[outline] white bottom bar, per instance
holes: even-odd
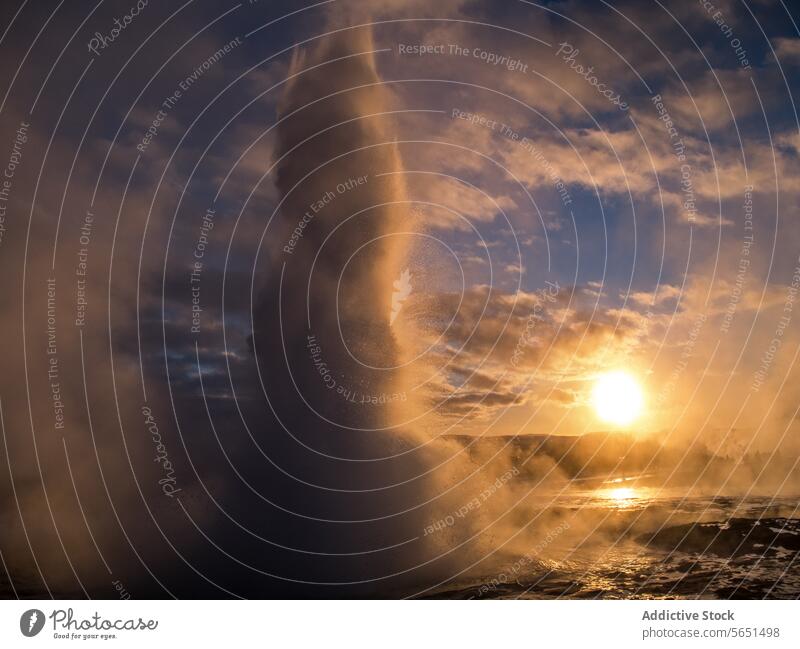
[[[41,600],[0,602],[0,647],[69,646],[102,643],[107,646],[136,648],[218,646],[336,647],[382,649],[417,647],[527,647],[560,646],[608,647],[687,646],[769,647],[800,646],[797,625],[800,609],[798,601],[457,601],[62,601]],[[22,629],[34,630],[42,628],[34,637],[26,637]],[[33,623],[29,612],[36,611]]]

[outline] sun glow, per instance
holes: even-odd
[[[603,421],[620,426],[629,425],[639,417],[643,409],[644,401],[643,391],[635,378],[625,371],[615,371],[600,375],[596,380],[592,392],[592,403],[598,417]]]
[[[635,506],[640,499],[641,495],[638,490],[632,487],[619,487],[600,490],[597,495],[605,501],[607,507],[619,509],[626,509]]]
[[[608,495],[612,499],[617,501],[621,501],[632,500],[636,495],[635,489],[628,487],[623,487],[610,490]]]

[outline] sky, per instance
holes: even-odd
[[[83,6],[53,2],[8,2],[3,7],[0,162],[6,169],[0,196],[0,266],[4,281],[1,393],[5,459],[0,517],[12,532],[1,549],[24,582],[87,593],[109,588],[115,570],[147,592],[186,594],[183,583],[224,593],[247,591],[250,572],[215,561],[223,538],[231,555],[259,559],[270,587],[301,588],[305,579],[369,581],[374,564],[320,559],[309,541],[336,520],[360,521],[326,537],[325,556],[409,538],[432,517],[424,507],[470,470],[432,443],[446,436],[578,435],[611,429],[728,456],[757,452],[793,458],[800,452],[797,368],[800,276],[798,75],[800,71],[799,15],[791,3],[731,0],[658,2],[394,1],[136,3],[122,0]],[[632,424],[618,428],[599,419],[590,399],[599,376],[625,370],[643,390],[643,412]],[[437,547],[404,551],[401,542],[392,563],[401,576],[411,558],[444,556]],[[62,549],[38,565],[34,544]],[[78,519],[104,539],[105,554]]]

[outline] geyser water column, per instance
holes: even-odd
[[[371,430],[387,426],[387,411],[368,398],[391,393],[395,346],[390,326],[392,283],[403,247],[405,229],[407,208],[398,175],[388,175],[401,169],[380,82],[374,66],[372,38],[363,28],[325,37],[312,49],[295,53],[280,111],[277,180],[281,201],[277,226],[270,234],[274,257],[266,318],[282,315],[282,328],[268,330],[268,340],[256,342],[263,350],[280,347],[278,354],[267,357],[270,368],[285,356],[289,362],[284,407],[293,414],[317,412],[316,425],[328,420],[343,431],[334,437],[349,438],[345,431]]]
[[[276,178],[281,204],[267,231],[268,274],[254,311],[254,345],[264,391],[275,417],[263,427],[261,446],[281,472],[272,487],[271,498],[294,514],[277,513],[283,530],[292,529],[302,545],[323,552],[356,553],[348,557],[302,558],[294,567],[313,573],[314,578],[370,579],[406,570],[431,558],[413,538],[419,536],[428,516],[419,507],[433,490],[415,477],[425,473],[424,461],[415,453],[407,431],[394,426],[408,405],[407,395],[398,395],[397,344],[390,326],[393,284],[401,270],[410,220],[400,174],[401,164],[393,138],[392,119],[371,51],[375,49],[369,30],[357,28],[322,38],[316,45],[295,53],[279,114]]]

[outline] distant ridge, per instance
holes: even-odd
[[[730,478],[735,483],[740,475],[751,481],[761,474],[761,482],[768,482],[772,472],[765,468],[769,457],[764,454],[754,454],[735,459],[718,456],[699,444],[692,448],[662,444],[655,435],[640,437],[634,434],[611,432],[594,432],[576,436],[522,435],[479,437],[464,435],[447,435],[441,437],[461,444],[475,463],[510,463],[520,469],[519,480],[541,479],[543,464],[541,460],[549,460],[558,467],[562,476],[570,480],[603,482],[616,479],[634,479],[641,484],[678,486],[719,484]]]

